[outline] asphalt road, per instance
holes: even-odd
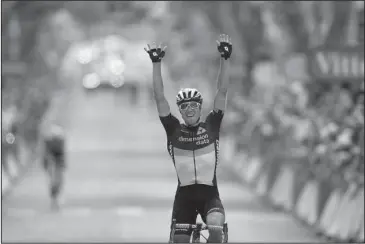
[[[126,99],[113,93],[101,92],[87,96],[81,95],[75,100],[71,113],[71,122],[68,137],[68,166],[63,197],[63,208],[58,212],[51,212],[47,192],[47,180],[39,165],[35,165],[2,203],[2,241],[27,242],[167,242],[172,204],[177,182],[173,165],[166,151],[165,133],[158,119],[156,109],[132,108]],[[319,241],[309,232],[289,216],[269,208],[251,193],[249,189],[231,180],[232,176],[228,173],[224,173],[219,185],[220,194],[226,210],[230,242],[308,242]]]

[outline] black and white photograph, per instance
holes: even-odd
[[[364,1],[55,1],[5,1],[1,4],[1,243],[364,243]]]

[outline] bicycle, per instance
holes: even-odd
[[[200,243],[201,235],[207,242],[207,238],[201,233],[201,231],[210,229],[218,229],[222,230],[222,243],[227,243],[228,241],[228,227],[227,223],[224,223],[223,227],[219,226],[207,225],[203,223],[189,224],[177,224],[175,219],[174,219],[171,224],[170,237],[169,243],[173,243],[174,236],[177,229],[192,230],[191,241],[190,243]]]

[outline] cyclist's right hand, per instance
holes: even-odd
[[[165,49],[166,51],[167,46],[162,46],[161,42],[158,47],[154,41],[151,45],[147,44],[147,50],[145,47],[144,49],[149,55],[153,63],[161,62],[165,54]]]

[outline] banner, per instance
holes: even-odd
[[[308,54],[308,68],[310,73],[314,79],[323,82],[329,82],[335,84],[346,82],[359,83],[364,82],[364,49],[363,45],[355,46],[335,46],[323,46],[310,50]]]

